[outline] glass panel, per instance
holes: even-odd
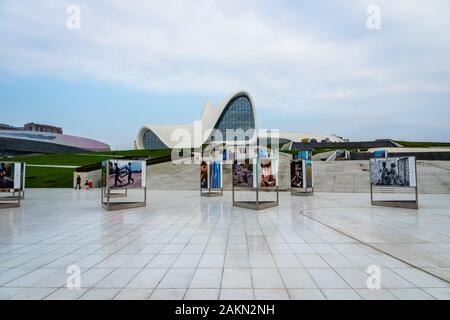
[[[143,140],[144,148],[147,149],[166,149],[167,147],[151,130],[147,130],[144,134]]]
[[[244,96],[234,98],[225,109],[223,113],[219,119],[214,129],[219,130],[224,138],[224,140],[249,140],[253,136],[253,132],[255,128],[255,123],[251,104],[248,98]],[[242,130],[237,136],[233,136],[225,137],[227,129]],[[214,139],[214,135],[218,133],[213,132],[208,140],[213,141]],[[249,131],[250,134],[244,135],[248,129]]]

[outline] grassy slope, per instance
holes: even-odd
[[[166,149],[160,150],[138,150],[120,151],[98,152],[74,154],[59,154],[39,155],[21,156],[5,159],[3,160],[22,162],[29,164],[62,165],[83,166],[98,163],[105,160],[117,157],[145,157],[158,158],[164,156],[170,155],[171,150]],[[33,167],[28,166],[26,170],[26,187],[31,188],[67,188],[72,187],[72,182],[74,169]]]

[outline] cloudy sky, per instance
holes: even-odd
[[[133,0],[64,1],[36,0],[25,1],[1,0],[0,5],[0,122],[19,125],[29,121],[48,123],[62,126],[66,133],[99,139],[118,149],[131,148],[139,127],[145,124],[165,124],[188,123],[200,118],[201,108],[209,100],[217,104],[226,96],[241,88],[250,92],[256,104],[259,128],[276,128],[287,131],[333,133],[355,140],[380,138],[450,141],[450,2],[445,0],[328,1],[204,0]],[[381,30],[367,29],[367,8],[374,3],[381,9]],[[78,5],[81,11],[81,29],[72,31],[66,27],[69,5]]]

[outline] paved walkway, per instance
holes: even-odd
[[[412,263],[421,268],[438,273],[441,278],[446,278],[450,256],[450,195],[422,195],[420,211],[389,208],[370,207],[368,194],[336,194],[318,193],[312,197],[292,197],[287,193],[281,193],[280,206],[259,212],[231,207],[231,194],[227,191],[223,197],[200,199],[198,191],[149,191],[147,208],[110,212],[105,212],[100,206],[100,194],[98,190],[78,191],[67,189],[30,189],[19,209],[4,209],[0,211],[0,299],[281,299],[450,299],[450,289],[447,282],[408,264]],[[67,290],[67,268],[72,265],[81,267],[81,289]],[[370,266],[378,266],[381,272],[380,289],[368,290],[366,269]],[[416,260],[406,263],[392,256],[405,252],[400,258],[405,260],[415,255]]]

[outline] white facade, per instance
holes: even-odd
[[[163,148],[197,148],[206,143],[212,132],[219,130],[241,128],[237,123],[243,123],[245,128],[251,127],[250,134],[245,135],[245,143],[256,143],[257,139],[257,135],[262,139],[266,138],[268,134],[263,130],[258,134],[258,129],[256,121],[257,117],[254,103],[250,95],[244,91],[239,91],[223,100],[221,104],[216,107],[209,101],[203,109],[201,116],[201,120],[191,124],[173,125],[146,125],[139,130],[135,146],[139,149],[146,149],[145,135],[149,134],[155,146]],[[334,135],[284,132],[280,131],[279,136],[281,141],[289,140],[299,142],[305,139],[314,139],[318,141],[343,142],[342,139]],[[234,102],[238,99],[245,99],[244,106],[238,106],[238,108],[234,108]],[[233,118],[228,122],[236,125],[223,128],[223,119],[228,118]],[[244,110],[241,120],[236,114],[237,110]],[[215,143],[230,141],[230,139],[222,139],[214,140]],[[248,110],[250,104],[251,112],[251,117]],[[244,138],[240,141],[232,141],[238,143],[244,141]],[[225,136],[225,131],[221,133]],[[227,113],[235,113],[231,115]]]

